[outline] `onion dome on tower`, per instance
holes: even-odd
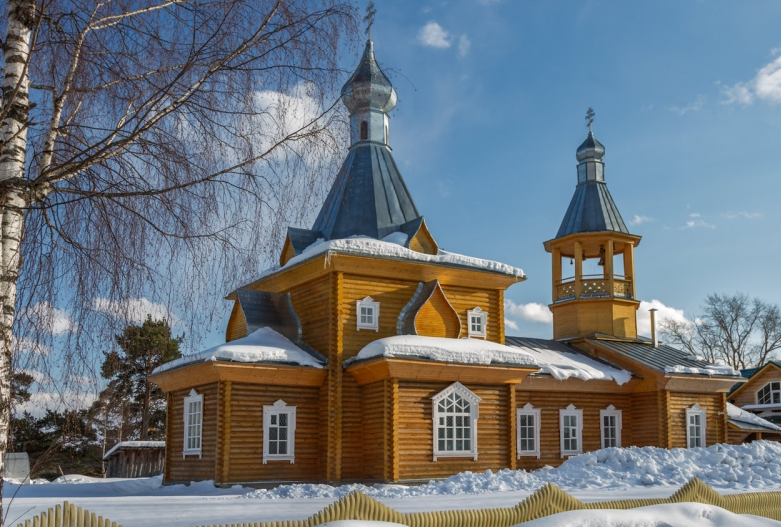
[[[407,248],[419,232],[424,232],[427,240],[425,252],[436,254],[437,249],[394,161],[389,144],[389,112],[396,106],[397,94],[390,81],[376,61],[373,42],[368,39],[360,63],[341,91],[341,98],[350,114],[350,145],[348,154],[311,229],[288,228],[288,236],[280,261],[282,265],[319,239],[330,240],[360,235],[381,239],[395,232],[401,232],[407,235],[405,244]]]

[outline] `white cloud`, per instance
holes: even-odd
[[[722,215],[725,219],[735,219],[739,218],[750,219],[755,219],[763,217],[763,213],[755,212],[750,212],[742,211],[736,213],[732,212],[728,212]]]
[[[460,57],[465,57],[468,53],[470,49],[471,45],[471,41],[469,39],[466,35],[462,35],[459,39],[458,48],[458,52]]]
[[[653,218],[646,216],[642,215],[638,215],[636,214],[633,219],[629,222],[631,226],[632,225],[638,225],[649,222],[653,221]]]
[[[701,214],[697,213],[692,213],[688,216],[692,218],[697,218],[701,217]]]
[[[692,322],[685,317],[683,310],[667,306],[657,299],[653,299],[651,302],[641,301],[637,314],[638,335],[650,336],[651,332],[650,317],[649,310],[653,308],[657,309],[656,315],[657,331],[660,326],[662,320],[668,319],[690,325]]]
[[[123,318],[130,322],[139,324],[146,320],[148,314],[155,320],[167,320],[172,326],[179,319],[162,304],[153,302],[144,297],[140,298],[133,298],[120,301],[98,298],[93,299],[93,308],[97,311],[102,312],[117,318]]]
[[[29,310],[29,317],[37,326],[46,332],[55,335],[61,335],[71,332],[74,328],[74,324],[65,310],[54,307],[47,301],[33,305]]]
[[[774,104],[781,103],[781,55],[759,70],[754,78],[746,82],[740,82],[728,87],[724,87],[722,91],[726,98],[722,103],[729,104],[737,103],[745,105],[751,104],[757,99]],[[777,48],[772,51],[775,56]]]
[[[548,306],[538,303],[516,304],[511,300],[505,300],[505,313],[515,318],[519,319],[548,324],[552,323],[552,314]]]
[[[23,337],[24,338],[13,337],[12,344],[12,350],[14,354],[33,354],[43,356],[48,356],[51,351],[50,347],[35,340],[35,339]]]
[[[685,225],[680,229],[688,229],[703,228],[714,229],[715,227],[714,225],[707,222],[701,219],[696,219],[685,222]]]
[[[506,328],[509,328],[515,330],[519,330],[517,323],[509,319],[505,318],[504,323]]]
[[[436,21],[430,21],[420,29],[417,36],[418,40],[422,45],[441,49],[445,49],[451,46],[450,36],[448,32],[441,27]]]
[[[689,112],[698,111],[703,108],[706,102],[706,97],[702,94],[698,94],[696,100],[683,107],[673,106],[669,109],[681,116]]]
[[[42,392],[32,393],[29,401],[15,407],[13,410],[18,415],[25,411],[36,417],[40,418],[45,414],[47,409],[55,410],[70,409],[81,409],[89,407],[97,398],[96,394],[90,392],[80,393],[72,391],[66,391],[62,393],[52,392]]]

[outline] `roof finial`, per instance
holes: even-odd
[[[587,125],[589,129],[589,133],[592,133],[592,124],[594,119],[595,113],[594,111],[590,106],[587,111],[585,119],[587,120]]]
[[[370,1],[367,6],[366,11],[366,15],[362,20],[368,24],[365,31],[369,40],[371,39],[371,26],[373,25],[375,16],[377,11],[376,10],[373,1]]]

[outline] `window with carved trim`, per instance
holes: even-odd
[[[705,438],[706,424],[706,411],[697,404],[686,410],[686,424],[687,444],[688,448],[702,447],[706,446]]]
[[[472,457],[477,461],[477,433],[478,405],[481,399],[460,383],[456,382],[432,398],[433,407],[434,453],[434,462],[439,457]]]
[[[539,460],[540,454],[540,408],[534,408],[529,402],[522,408],[517,410],[517,455],[519,458],[523,456],[536,456]]]
[[[618,410],[611,404],[606,409],[600,410],[600,418],[601,440],[602,448],[617,447],[621,447],[622,410]]]
[[[570,404],[567,408],[560,410],[560,445],[562,457],[579,454],[583,452],[582,445],[583,409],[577,409],[574,405]]]
[[[379,327],[378,324],[380,304],[376,302],[370,297],[367,297],[362,300],[358,300],[356,303],[357,323],[357,330],[365,329],[378,331]]]
[[[203,410],[203,395],[197,393],[195,389],[192,389],[188,396],[184,397],[184,441],[183,456],[190,455],[196,455],[201,456],[202,448],[202,432]]]
[[[263,410],[263,463],[265,464],[270,460],[289,461],[292,465],[294,462],[295,432],[296,426],[296,406],[288,406],[283,400],[278,400],[272,405],[264,405]]]
[[[468,329],[468,336],[471,338],[487,338],[487,313],[479,307],[474,307],[476,308],[467,311]]]

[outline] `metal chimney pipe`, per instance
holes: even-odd
[[[652,344],[654,348],[658,347],[656,320],[655,313],[657,311],[656,307],[649,310],[650,315],[651,329]]]

